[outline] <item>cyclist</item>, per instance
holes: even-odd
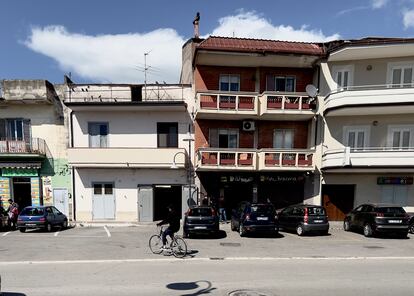
[[[175,211],[171,205],[167,207],[168,211],[168,215],[167,215],[166,219],[162,220],[161,222],[157,223],[157,226],[166,225],[164,224],[169,224],[169,226],[164,230],[162,234],[162,240],[164,250],[167,242],[167,235],[169,235],[173,240],[174,233],[178,232],[180,228],[180,217]]]

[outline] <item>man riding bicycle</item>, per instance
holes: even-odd
[[[178,232],[180,228],[180,218],[181,218],[174,210],[172,206],[168,206],[168,213],[167,218],[158,223],[157,222],[157,226],[166,225],[164,224],[169,224],[169,226],[164,230],[162,234],[162,239],[163,247],[164,249],[167,242],[167,235],[169,235],[173,240],[174,233]]]

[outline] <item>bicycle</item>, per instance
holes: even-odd
[[[164,230],[166,227],[161,226],[159,232],[159,234],[152,235],[149,240],[149,247],[153,254],[160,254],[167,250],[171,251],[172,254],[177,258],[182,258],[186,256],[187,252],[187,247],[186,243],[184,239],[174,234],[172,240],[168,238],[170,236],[167,236],[167,240],[166,248],[162,248],[163,244],[162,243],[162,234]]]

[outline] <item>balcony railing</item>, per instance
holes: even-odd
[[[290,93],[268,92],[264,92],[261,97],[263,98],[262,103],[262,109],[263,107],[262,114],[268,111],[277,110],[295,110],[312,111],[316,110],[316,99],[310,97],[305,93]]]
[[[258,150],[246,149],[207,148],[200,148],[197,153],[197,167],[204,169],[214,169],[223,170],[227,169],[250,170],[314,170],[314,151],[305,149],[262,149]]]
[[[255,150],[245,149],[218,148],[217,148],[200,148],[197,153],[197,166],[204,168],[216,168],[225,169],[232,168],[243,169],[256,170],[256,158],[257,158]]]
[[[282,169],[314,169],[314,150],[294,149],[262,149],[259,153],[259,166],[260,170],[269,170],[277,168]]]
[[[47,155],[47,147],[46,143],[44,139],[37,138],[33,138],[29,140],[20,140],[0,139],[0,154],[28,154]]]
[[[237,92],[225,92],[213,91],[211,92],[199,92],[197,95],[199,107],[198,110],[202,112],[205,111],[223,111],[229,113],[236,111],[243,113],[249,113],[257,115],[258,97],[257,93]]]
[[[410,167],[414,166],[414,147],[399,148],[391,147],[367,147],[355,149],[351,149],[350,147],[345,147],[342,149],[336,149],[328,150],[323,154],[322,163],[322,168],[328,169],[326,168],[356,167],[365,168],[386,167]]]

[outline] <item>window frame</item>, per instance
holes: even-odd
[[[179,126],[178,122],[157,122],[157,148],[179,148]],[[170,140],[169,136],[167,138],[167,142],[166,146],[160,146],[160,140],[159,136],[162,134],[159,132],[160,126],[161,125],[170,125],[169,127],[173,126],[172,125],[176,126],[176,132],[177,130],[176,137],[176,146],[170,145],[172,144],[168,141]],[[170,135],[169,132],[167,135]]]
[[[336,86],[336,90],[346,90],[354,86],[354,66],[353,64],[350,64],[346,65],[334,65],[332,68],[332,74],[333,82],[334,80]],[[349,72],[348,77],[348,84],[347,86],[339,85],[337,80],[337,76],[339,72],[343,73],[345,72]]]
[[[362,125],[360,126],[344,126],[343,129],[343,144],[345,147],[349,147],[352,149],[358,149],[362,150],[369,147],[370,143],[370,126],[368,125]],[[364,133],[364,142],[363,147],[350,147],[348,141],[350,132],[360,132],[363,131]],[[357,136],[356,139],[357,140]],[[357,145],[357,141],[356,142]]]
[[[240,134],[240,130],[236,128],[209,128],[209,140],[208,138],[209,146],[212,148],[235,149],[238,149],[239,147]],[[220,131],[225,131],[227,132],[228,142],[229,144],[229,135],[230,135],[229,131],[234,131],[236,135],[237,139],[237,143],[236,147],[231,147],[223,148],[225,147],[220,147]],[[217,138],[215,142],[217,143],[217,147],[215,147],[211,146],[212,140],[211,130],[215,130],[213,129],[217,130]]]
[[[272,145],[274,149],[292,149],[296,146],[294,145],[295,141],[295,129],[291,128],[277,128],[273,130],[273,134]],[[279,147],[281,148],[276,147],[276,132],[279,131],[283,131],[283,147]],[[292,143],[291,147],[285,147],[285,142],[286,144],[285,137],[287,131],[291,131],[292,133]]]
[[[109,122],[108,122],[91,121],[89,122],[88,123],[88,147],[91,148],[108,148],[110,147],[109,140],[110,131],[109,128]],[[91,136],[90,132],[91,128],[90,128],[92,124],[101,125],[106,125],[107,132],[106,139],[106,146],[101,146],[101,140],[100,142],[100,146],[98,147],[93,147],[91,144]],[[100,137],[104,135],[99,135]]]
[[[219,74],[219,81],[218,90],[221,92],[239,92],[241,87],[241,75],[239,74],[230,74],[222,73],[224,74]],[[238,79],[238,90],[236,91],[232,91],[231,88],[231,77],[237,77]],[[224,77],[227,76],[229,80],[228,84],[229,84],[228,90],[222,90],[221,87],[221,83],[222,77]]]
[[[387,131],[387,145],[388,147],[393,149],[394,150],[402,150],[407,149],[414,146],[414,125],[389,125]],[[409,139],[409,143],[408,147],[404,147],[402,146],[393,148],[393,135],[395,131],[401,131],[399,132],[409,131],[410,135]],[[402,140],[402,138],[400,138],[400,143]]]
[[[280,92],[285,93],[283,92],[290,93],[295,93],[296,91],[297,82],[296,75],[281,75],[270,74],[266,75],[266,83],[265,90],[270,92],[274,91],[275,92]],[[283,78],[285,79],[285,89],[284,91],[280,91],[276,90],[276,84],[277,86],[276,79]],[[293,78],[293,91],[286,91],[286,88],[287,78]],[[274,90],[269,90],[268,80],[267,76],[271,76],[273,79],[274,86]]]
[[[414,85],[414,61],[402,61],[400,62],[391,62],[387,64],[387,87],[389,88],[393,88],[393,87],[397,88],[406,87],[404,83],[403,72],[404,74],[404,69],[408,68],[412,68],[411,81],[407,87],[413,87]],[[395,69],[401,69],[401,74],[400,83],[397,85],[393,85],[393,73]]]

